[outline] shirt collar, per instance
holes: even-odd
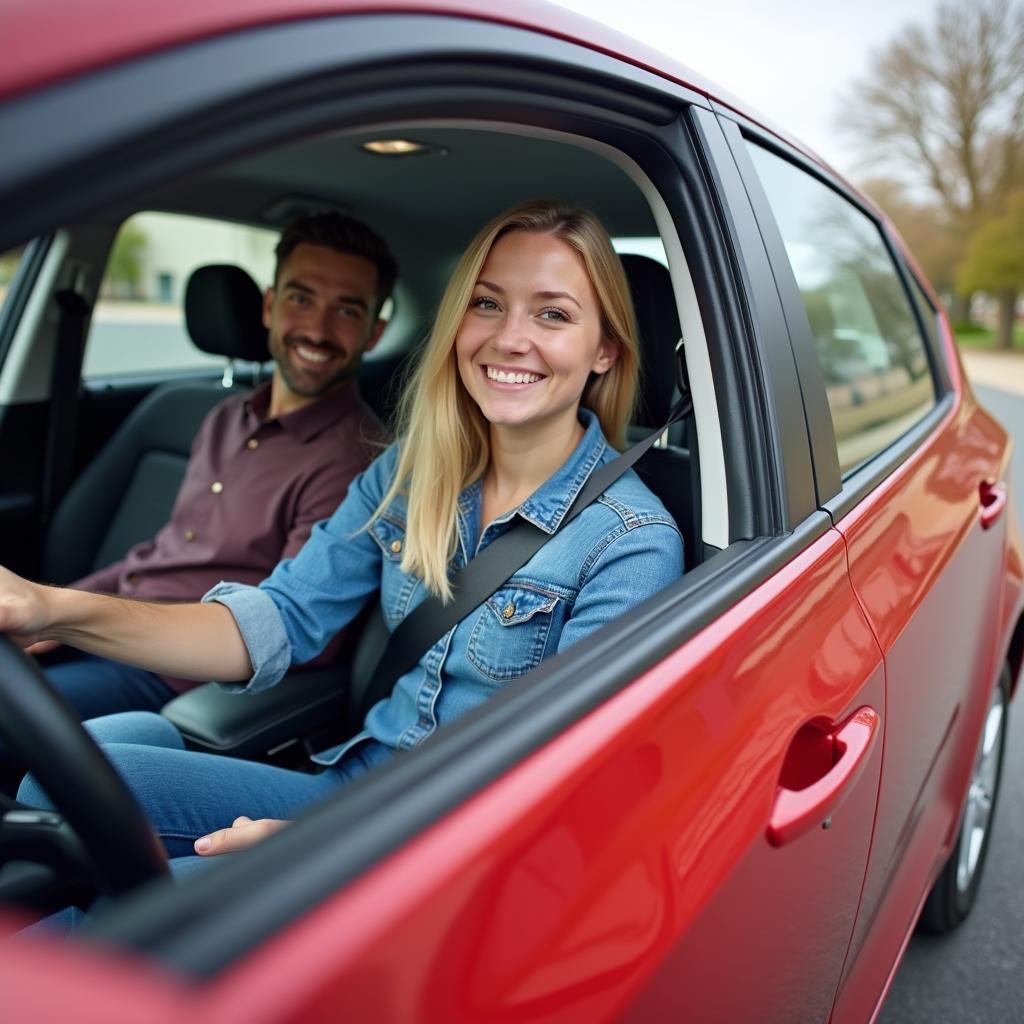
[[[306,443],[356,410],[360,403],[358,388],[355,380],[349,380],[336,390],[304,407],[273,419],[286,431],[302,443]],[[254,416],[261,422],[266,421],[270,403],[271,382],[267,382],[249,396],[245,403],[247,413]]]
[[[517,513],[546,532],[554,533],[581,489],[608,449],[597,415],[592,411],[581,406],[578,411],[578,417],[585,430],[584,435],[566,462],[518,507]]]
[[[549,534],[553,534],[592,472],[601,462],[610,449],[601,430],[598,417],[590,410],[580,406],[578,413],[579,419],[585,430],[584,435],[565,463],[515,510],[498,521],[504,521],[517,513]],[[483,481],[477,480],[464,489],[459,498],[459,506],[464,516],[470,515],[474,507],[479,508]]]

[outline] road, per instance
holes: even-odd
[[[965,924],[950,936],[939,937],[917,934],[911,940],[880,1017],[879,1024],[1010,1024],[1024,1021],[1024,869],[1024,705],[1024,693],[1020,693],[1011,708],[1001,793],[984,877],[977,904]],[[1024,397],[985,387],[976,388],[980,398],[1017,440],[1010,474],[1018,496],[1015,514],[1024,527]]]

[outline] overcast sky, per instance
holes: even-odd
[[[698,4],[683,0],[555,0],[562,5],[662,50],[730,91],[816,151],[842,173],[856,181],[870,176],[854,143],[841,132],[842,98],[852,80],[867,73],[870,52],[883,46],[903,27],[912,22],[930,23],[939,0],[726,0],[707,0]]]

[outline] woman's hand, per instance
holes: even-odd
[[[13,640],[24,648],[48,649],[57,645],[40,639],[39,633],[52,625],[47,599],[48,588],[27,581],[0,566],[0,632],[10,634]]]
[[[230,609],[218,603],[150,603],[69,588],[47,586],[30,582],[0,567],[0,633],[5,633],[30,653],[40,654],[64,643],[83,651],[159,674],[198,680],[234,681],[247,679],[254,672],[244,640]]]
[[[197,839],[194,844],[195,851],[200,855],[207,856],[239,851],[255,844],[289,824],[289,821],[270,819],[253,820],[246,816],[239,816],[233,822],[231,827],[223,829]]]

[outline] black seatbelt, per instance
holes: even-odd
[[[594,470],[553,533],[548,533],[522,518],[458,571],[451,581],[454,599],[445,605],[437,596],[429,596],[395,628],[380,656],[363,696],[362,707],[368,709],[388,695],[398,679],[413,667],[436,642],[497,590],[543,546],[640,459],[673,423],[688,415],[693,408],[688,389],[682,395],[663,426],[614,460]]]
[[[85,327],[90,310],[88,302],[74,289],[68,288],[57,292],[55,298],[60,310],[56,348],[54,352],[50,396],[50,411],[41,502],[41,519],[46,522],[63,495],[71,479],[75,450],[75,428],[78,412],[78,393],[85,340]]]

